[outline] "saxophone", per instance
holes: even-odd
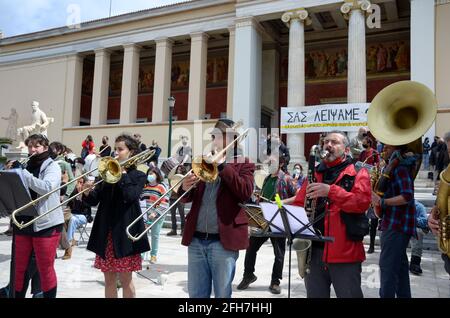
[[[438,242],[438,246],[442,253],[443,253],[450,257],[450,219],[448,202],[450,195],[450,165],[445,170],[441,172],[440,176],[440,180],[439,189],[437,197],[437,206],[439,210],[439,219],[440,233]]]
[[[310,248],[311,246],[311,240],[297,238],[293,240],[293,249],[297,252],[298,270],[299,274],[302,279],[310,272],[311,252]],[[315,166],[316,156],[318,153],[321,159],[325,158],[328,154],[328,151],[324,150],[320,150],[320,148],[317,144],[311,147],[308,163],[308,184],[316,182],[315,173]],[[315,218],[317,199],[306,198],[304,206],[307,215],[310,222],[313,223]]]

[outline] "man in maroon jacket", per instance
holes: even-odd
[[[305,284],[308,298],[330,298],[330,285],[332,284],[337,297],[351,298],[363,296],[361,288],[361,264],[365,259],[365,254],[362,237],[355,238],[348,228],[349,224],[346,220],[353,218],[363,217],[371,202],[371,190],[369,174],[366,169],[356,171],[351,159],[348,155],[350,150],[348,138],[343,132],[333,131],[328,133],[324,139],[324,149],[330,152],[315,170],[316,182],[311,184],[305,181],[295,197],[294,205],[303,206],[307,198],[316,199],[316,205],[315,218],[324,217],[314,224],[314,229],[326,236],[334,237],[335,241],[330,243],[312,242],[310,267],[310,271],[305,278]]]
[[[185,196],[184,203],[192,202],[192,207],[186,218],[182,244],[188,247],[188,290],[190,298],[209,298],[211,294],[211,283],[214,287],[214,294],[216,298],[230,298],[232,291],[231,285],[234,277],[236,261],[239,255],[239,250],[248,248],[248,219],[244,210],[239,207],[238,203],[242,203],[250,199],[253,189],[255,165],[241,155],[237,146],[217,161],[218,165],[219,175],[215,181],[210,183],[201,182]],[[237,133],[231,128],[235,122],[225,119],[220,119],[216,124],[212,134],[212,142],[217,153],[236,137]],[[181,195],[200,179],[192,174],[184,180],[179,193]]]

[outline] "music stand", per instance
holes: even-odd
[[[277,210],[270,220],[268,220],[268,225],[265,230],[259,233],[254,233],[253,235],[258,237],[262,237],[287,238],[289,247],[288,266],[288,298],[290,298],[291,278],[291,258],[293,239],[296,238],[307,239],[307,240],[323,242],[333,242],[335,237],[326,237],[319,235],[314,231],[312,226],[319,220],[324,217],[324,214],[305,224],[292,213],[283,206],[279,200],[278,204],[278,208]],[[296,221],[300,223],[303,226],[300,229],[293,233],[289,221],[288,215]],[[283,224],[283,228],[280,227],[273,223],[276,218],[279,214]],[[301,234],[305,229],[309,229],[315,234],[311,235]],[[269,232],[270,226],[276,228],[280,233]]]
[[[29,194],[23,183],[23,178],[21,175],[21,169],[8,170],[0,171],[0,189],[3,189],[0,192],[0,217],[9,216],[11,215],[13,211],[23,206],[31,201]],[[13,230],[11,250],[10,279],[9,297],[14,299],[15,295],[15,226],[12,226]],[[34,205],[19,213],[22,215],[33,216],[39,215]]]

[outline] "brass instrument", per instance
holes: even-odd
[[[441,172],[440,176],[440,180],[439,189],[437,197],[437,205],[439,212],[439,221],[440,233],[438,239],[438,246],[441,252],[445,254],[450,258],[450,221],[449,208],[448,201],[450,197],[450,165],[445,170]]]
[[[192,169],[189,171],[181,178],[173,184],[171,188],[168,190],[139,216],[128,225],[126,229],[127,236],[133,241],[137,241],[146,235],[147,232],[150,231],[154,224],[155,224],[168,213],[171,209],[175,205],[201,181],[206,182],[214,182],[218,176],[218,165],[217,161],[235,144],[239,144],[248,135],[249,129],[246,129],[242,134],[231,142],[223,149],[211,158],[207,158],[203,156],[198,156],[193,159],[192,164]],[[186,191],[170,206],[164,211],[143,231],[140,234],[136,235],[131,234],[131,229],[136,223],[153,209],[172,191],[180,187],[183,181],[191,172],[200,179],[195,183]],[[233,125],[232,129],[236,127]]]
[[[13,211],[11,216],[14,223],[19,229],[26,228],[60,207],[66,204],[77,196],[89,190],[101,182],[104,181],[111,184],[117,183],[122,178],[122,168],[126,169],[130,167],[146,161],[155,153],[155,150],[146,149],[147,150],[136,155],[120,163],[119,163],[117,159],[110,157],[103,157],[100,161],[98,167],[87,172],[81,175],[67,183],[41,196],[21,207]],[[75,196],[70,197],[58,205],[43,213],[26,223],[19,223],[16,218],[17,214],[31,206],[36,206],[38,202],[48,197],[54,193],[67,186],[90,174],[98,169],[101,179],[92,185],[92,187],[84,189]]]
[[[371,104],[368,111],[368,123],[369,129],[374,137],[378,140],[386,144],[396,146],[403,145],[407,145],[408,151],[413,154],[420,155],[419,160],[416,161],[416,167],[412,177],[415,178],[418,172],[421,163],[422,149],[422,144],[421,137],[431,126],[437,114],[437,101],[432,91],[426,86],[420,83],[412,81],[401,81],[390,85],[383,89],[376,95]],[[373,189],[375,193],[382,197],[386,191],[391,177],[390,175],[393,169],[398,165],[400,160],[397,158],[389,163],[378,176]],[[377,209],[373,209],[377,217],[381,217],[381,211]]]
[[[239,204],[244,210],[246,213],[249,219],[249,227],[264,231],[267,229],[268,225],[268,221],[265,219],[260,206],[256,204]]]
[[[26,165],[31,158],[36,155],[38,154],[36,153],[34,153],[29,156],[29,157],[18,160],[17,160],[22,166]],[[4,166],[1,170],[7,170]],[[15,162],[14,160],[13,162]]]
[[[36,153],[31,154],[29,157],[28,157],[21,160],[19,160],[19,163],[22,165],[26,165],[31,159],[32,158],[36,155],[38,154]]]

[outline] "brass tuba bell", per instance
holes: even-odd
[[[368,124],[370,132],[375,136],[375,138],[383,143],[395,146],[398,145],[405,145],[414,142],[411,146],[413,152],[421,150],[419,149],[413,149],[420,147],[422,141],[416,142],[431,126],[436,117],[437,109],[437,101],[432,91],[426,85],[412,81],[401,81],[390,85],[383,89],[376,95],[371,104],[368,111]]]

